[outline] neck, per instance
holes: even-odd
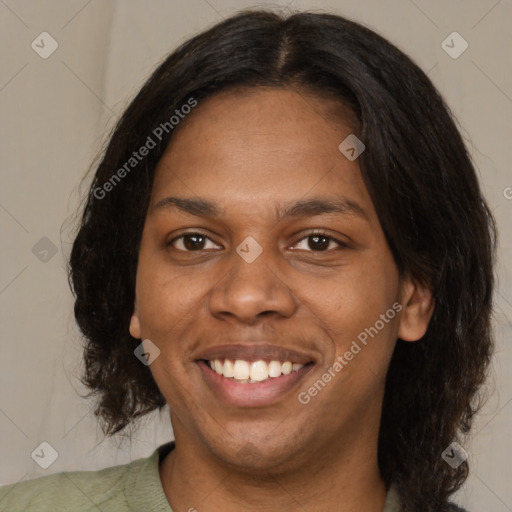
[[[362,510],[369,512],[382,512],[386,495],[386,488],[378,469],[376,439],[363,436],[347,441],[346,437],[340,436],[342,440],[327,440],[309,459],[288,463],[285,470],[269,472],[242,470],[228,465],[211,454],[205,453],[203,443],[186,435],[176,436],[176,447],[163,461],[160,468],[160,475],[165,494],[174,510],[199,510],[203,512],[221,511],[226,512],[276,510],[290,512],[304,509],[317,512],[332,510],[343,512]]]

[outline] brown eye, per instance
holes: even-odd
[[[211,242],[215,247],[218,247],[205,235],[201,233],[187,233],[182,235],[172,240],[167,244],[179,250],[189,252],[197,251],[207,249],[205,246],[207,242]]]
[[[346,244],[326,234],[320,233],[313,233],[301,239],[297,245],[303,244],[303,246],[298,248],[302,250],[307,250],[317,252],[323,252],[328,251],[331,243],[337,244],[340,247],[346,247]],[[306,244],[303,242],[307,240]]]

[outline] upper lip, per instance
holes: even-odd
[[[314,358],[310,355],[285,347],[270,344],[263,342],[257,344],[253,343],[249,344],[231,344],[212,347],[201,352],[196,360],[206,360],[223,359],[252,361],[265,360],[290,361],[294,363],[305,364],[314,362]]]

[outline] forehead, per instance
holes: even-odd
[[[242,203],[257,209],[296,200],[329,195],[332,200],[338,195],[365,205],[367,210],[373,209],[356,160],[351,162],[338,149],[339,144],[353,132],[354,116],[338,102],[319,98],[302,91],[278,88],[260,88],[248,90],[226,91],[202,101],[184,120],[175,133],[157,167],[153,186],[152,207],[167,196],[208,197],[221,204]]]

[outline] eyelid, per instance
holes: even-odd
[[[176,241],[183,238],[184,237],[190,235],[198,235],[205,238],[210,241],[216,245],[219,245],[206,233],[205,232],[198,229],[194,229],[196,230],[192,230],[184,232],[174,237],[166,243],[166,247],[170,246]],[[200,252],[198,251],[182,251],[181,249],[181,252]]]
[[[306,238],[311,237],[316,235],[318,236],[322,236],[330,240],[335,242],[344,249],[349,247],[348,243],[341,240],[337,238],[325,231],[321,229],[317,229],[303,234],[302,234],[300,238],[296,241],[294,245],[296,245],[300,242]],[[330,252],[328,251],[305,251],[308,252]]]

